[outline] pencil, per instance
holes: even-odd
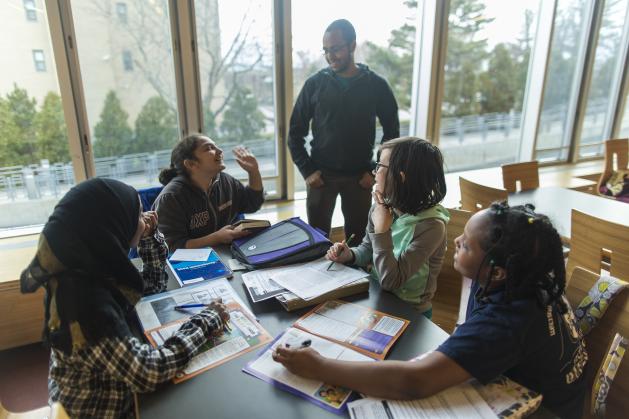
[[[346,244],[349,245],[349,244],[353,239],[356,236],[354,235],[356,234],[352,233],[349,238],[350,239],[345,240],[345,238],[342,242],[342,244]],[[326,269],[326,271],[329,271],[334,264],[336,262],[332,261],[331,262]],[[338,257],[339,255],[337,254],[336,256]]]

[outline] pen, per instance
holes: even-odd
[[[300,345],[300,348],[305,348],[310,347],[312,342],[311,339],[307,339],[303,341],[302,341]],[[290,348],[290,344],[289,343],[285,343],[285,347],[288,348]]]
[[[210,306],[208,304],[198,303],[194,303],[192,304],[186,304],[178,305],[174,307],[175,310],[191,308],[198,308]]]
[[[349,238],[350,239],[345,240],[345,238],[342,242],[342,244],[348,244],[352,241],[356,234],[352,233]],[[331,261],[331,262],[326,269],[326,271],[329,271],[332,266],[333,266],[335,262],[333,261]],[[335,255],[338,257],[339,255],[340,254]]]

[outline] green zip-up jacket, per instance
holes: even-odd
[[[414,215],[404,214],[395,219],[389,231],[375,234],[371,216],[374,206],[370,209],[367,233],[359,246],[351,249],[355,257],[355,264],[363,267],[373,262],[371,276],[380,283],[381,288],[392,292],[405,301],[409,302],[422,312],[429,310],[432,306],[431,302],[437,287],[437,278],[442,265],[446,248],[446,225],[450,218],[449,212],[440,204]]]

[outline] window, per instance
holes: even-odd
[[[169,15],[163,13],[162,4],[168,0],[157,0],[150,2],[143,0],[126,1],[128,7],[127,24],[121,23],[116,15],[112,15],[107,2],[72,0],[71,3],[88,120],[90,125],[96,176],[116,178],[137,188],[157,186],[159,169],[169,166],[172,147],[179,138],[179,130]],[[118,60],[110,57],[122,57],[123,71]]]
[[[499,165],[515,161],[520,143],[520,130],[522,119],[522,109],[527,79],[529,58],[534,38],[539,1],[515,0],[507,2],[500,0],[452,0],[449,13],[447,45],[444,74],[444,89],[441,113],[439,144],[448,171],[452,171]]]
[[[4,42],[2,48],[3,60],[15,65],[0,65],[0,213],[0,230],[42,224],[46,221],[60,198],[76,182],[69,150],[69,144],[53,56],[48,49],[31,51],[37,71],[43,71],[34,78],[26,45],[51,45],[50,32],[35,25],[22,24],[21,20],[19,25],[0,24],[0,37],[13,42]],[[5,14],[6,8],[0,12],[0,21],[7,19],[23,19],[22,10],[7,8],[16,15]],[[49,56],[50,71],[46,71],[44,54]],[[45,9],[43,11],[42,22],[46,22]]]
[[[293,80],[293,101],[296,100],[306,79],[328,65],[322,54],[322,40],[326,27],[335,20],[346,15],[356,30],[357,44],[354,62],[363,63],[386,79],[394,92],[399,108],[400,132],[401,136],[408,135],[410,122],[411,93],[417,12],[417,2],[395,1],[382,2],[377,0],[345,1],[322,0],[318,2],[292,2]],[[305,181],[295,166],[295,192],[305,191]],[[378,122],[375,143],[377,149],[382,137],[382,132]],[[312,138],[311,132],[306,141],[307,149]],[[358,13],[361,9],[365,13]]]
[[[265,190],[268,195],[278,194],[279,178],[277,160],[277,142],[275,124],[275,109],[273,19],[273,0],[255,0],[236,2],[228,0],[208,1],[195,1],[198,54],[204,132],[216,141],[223,150],[228,173],[245,181],[248,177],[235,161],[231,149],[238,145],[244,145],[254,153],[259,163]]]
[[[133,65],[133,61],[132,56],[130,51],[126,50],[124,50],[122,55],[123,61],[123,67],[125,71],[133,71],[134,66]]]
[[[127,4],[125,3],[120,2],[116,3],[116,13],[120,23],[125,24],[127,23]]]
[[[614,112],[615,104],[609,102],[614,100],[613,88],[614,82],[621,75],[617,72],[622,56],[622,49],[623,29],[629,2],[625,0],[605,1],[595,54],[585,113],[582,125],[578,156],[581,158],[599,156],[603,153],[603,142],[608,139],[610,122]]]
[[[37,20],[37,14],[35,6],[35,0],[24,0],[23,3],[27,20],[30,21],[36,22]]]
[[[46,67],[45,58],[43,50],[34,50],[32,51],[35,68],[37,72],[44,72],[46,71]]]
[[[559,0],[556,9],[554,24],[553,37],[551,42],[547,77],[546,82],[536,144],[536,158],[541,161],[550,161],[567,160],[569,151],[572,131],[572,120],[571,115],[574,111],[578,97],[581,78],[581,74],[587,41],[586,35],[589,27],[591,4],[590,0]]]
[[[619,133],[618,138],[628,138],[629,136],[629,94],[625,97],[624,110],[622,118],[620,125],[620,129]]]

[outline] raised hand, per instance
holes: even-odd
[[[259,171],[259,167],[258,162],[254,155],[250,151],[244,147],[238,146],[232,150],[240,167],[248,173]]]

